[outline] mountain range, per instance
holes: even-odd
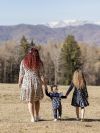
[[[91,44],[99,45],[100,47],[100,23],[98,22],[89,23],[88,21],[70,21],[66,20],[68,21],[52,22],[45,25],[33,25],[23,24],[8,26],[0,26],[0,42],[5,41],[11,40],[15,40],[15,41],[19,42],[23,35],[27,37],[26,38],[30,40],[33,39],[34,39],[36,43],[40,43],[43,44],[48,42],[49,41],[60,41],[60,42],[64,40],[69,34],[74,35],[76,39],[76,41],[83,42]]]
[[[83,20],[85,21],[77,20],[62,20],[60,21],[53,21],[49,23],[45,24],[48,26],[52,28],[56,28],[70,26],[77,26],[87,24],[93,24],[100,25],[100,21],[91,21]]]

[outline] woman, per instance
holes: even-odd
[[[30,51],[24,58],[21,62],[20,66],[19,79],[19,86],[21,89],[21,100],[24,100],[28,102],[28,109],[31,116],[31,122],[34,122],[39,120],[39,115],[40,105],[40,101],[43,97],[42,84],[40,73],[41,68],[43,71],[43,64],[40,58],[38,50],[36,48],[32,48]],[[35,120],[34,114],[36,110],[36,118]]]
[[[74,88],[74,91],[72,99],[72,103],[71,104],[76,107],[76,110],[77,120],[79,120],[79,106],[81,109],[81,121],[85,120],[84,119],[85,107],[89,105],[88,100],[88,94],[87,90],[86,83],[84,76],[81,70],[76,70],[74,73],[72,82],[66,94],[67,97],[73,88]]]

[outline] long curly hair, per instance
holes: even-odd
[[[40,69],[41,65],[43,65],[43,62],[41,61],[39,53],[37,49],[35,48],[31,48],[31,49],[28,54],[24,57],[23,62],[24,60],[24,64],[27,69],[31,69],[34,70],[35,69],[36,70]]]
[[[74,86],[78,89],[84,89],[84,88],[86,85],[86,83],[83,72],[80,70],[76,70],[73,75],[73,81],[72,79]]]

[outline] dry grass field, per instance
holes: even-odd
[[[75,112],[75,108],[70,105],[72,93],[72,91],[68,98],[69,99],[62,100],[63,109],[62,120],[60,121],[54,122],[53,120],[52,113],[51,102],[49,98],[45,96],[43,100],[41,101],[41,105],[40,116],[41,116],[43,120],[38,122],[32,123],[30,121],[30,117],[27,109],[27,105],[26,103],[22,103],[19,99],[19,96],[20,90],[19,90],[17,85],[15,84],[0,84],[0,133],[100,133],[100,87],[88,87],[89,97],[90,106],[86,108],[86,112],[85,117],[86,118],[85,122],[76,121],[75,118],[76,117]],[[65,93],[67,87],[59,87],[61,92]]]

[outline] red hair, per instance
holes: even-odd
[[[38,70],[39,69],[42,64],[43,66],[43,64],[40,58],[38,50],[36,48],[32,48],[29,53],[25,56],[24,60],[24,64],[26,68],[30,69],[34,69]]]

